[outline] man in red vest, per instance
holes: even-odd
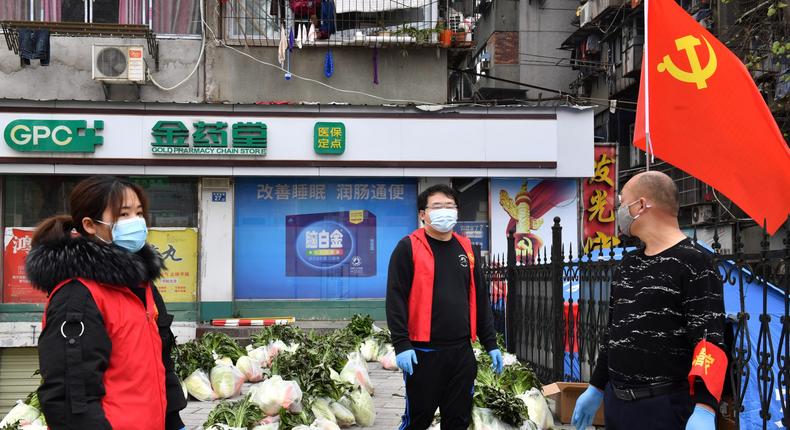
[[[440,410],[442,429],[465,430],[470,426],[474,384],[478,366],[470,343],[479,336],[482,345],[491,356],[494,370],[500,374],[503,364],[502,355],[497,346],[487,287],[482,280],[479,255],[475,255],[469,239],[452,232],[458,218],[458,193],[446,184],[431,186],[418,196],[419,217],[424,226],[401,240],[393,251],[389,266],[386,305],[387,319],[396,353],[396,362],[403,371],[406,388],[406,408],[399,430],[425,430],[432,424],[436,408]]]

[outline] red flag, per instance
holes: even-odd
[[[761,225],[765,222],[771,235],[785,222],[790,211],[790,150],[769,110],[746,68],[738,58],[672,0],[647,0],[645,4],[647,17],[646,28],[647,35],[633,145],[646,151],[645,96],[649,98],[647,120],[652,154],[710,185],[725,195]],[[645,94],[646,85],[650,93]]]

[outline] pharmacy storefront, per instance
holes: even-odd
[[[530,190],[537,189],[557,207],[573,207],[578,179],[593,173],[593,111],[568,108],[455,108],[432,112],[401,108],[301,107],[216,106],[111,105],[107,107],[63,108],[43,103],[39,106],[0,107],[0,173],[2,180],[0,217],[5,237],[2,258],[2,290],[0,308],[0,346],[34,346],[45,296],[31,288],[23,270],[33,228],[43,218],[67,211],[69,192],[79,180],[94,173],[124,176],[141,185],[149,195],[151,210],[149,242],[162,254],[168,268],[159,285],[176,316],[176,333],[181,340],[193,336],[196,324],[213,318],[294,316],[303,319],[337,319],[362,311],[383,319],[388,260],[395,243],[418,226],[416,197],[421,190],[435,183],[450,183],[462,193],[460,228],[486,251],[495,251],[509,222],[530,227],[535,238],[552,223],[519,222],[517,205],[527,203]],[[512,201],[499,197],[503,191]]]

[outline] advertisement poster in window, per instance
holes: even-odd
[[[398,241],[417,228],[416,183],[412,180],[381,178],[318,179],[282,178],[243,178],[236,182],[235,240],[234,249],[235,299],[342,299],[383,298],[386,291],[387,268],[390,256]]]
[[[196,228],[153,228],[149,231],[148,242],[162,257],[166,267],[156,285],[166,302],[192,302],[196,301],[198,250],[198,236]]]
[[[583,250],[585,254],[593,250],[608,249],[620,243],[615,230],[615,196],[616,192],[615,183],[617,175],[616,160],[616,146],[595,145],[594,176],[583,182],[583,203],[584,207],[583,224]]]
[[[578,241],[578,200],[577,181],[572,179],[566,180],[542,179],[491,179],[491,231],[492,253],[507,256],[507,231],[513,231],[515,239],[514,250],[518,259],[529,262],[546,248],[547,256],[551,245],[553,217],[561,217],[562,240],[566,248],[571,245],[576,249]]]
[[[34,228],[6,227],[4,234],[4,257],[3,262],[4,274],[3,303],[46,303],[46,294],[34,288],[29,281],[25,272],[25,260],[31,248],[31,244]]]

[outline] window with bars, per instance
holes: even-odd
[[[200,21],[199,0],[1,0],[0,5],[0,20],[66,22],[108,23],[147,25],[158,35],[189,35],[200,34],[202,26]]]
[[[439,30],[443,28],[445,20],[439,17],[448,9],[446,2],[438,0],[229,0],[222,5],[224,36],[227,43],[257,46],[279,46],[282,33],[293,41],[300,46],[331,46],[428,45],[434,45],[439,43]]]

